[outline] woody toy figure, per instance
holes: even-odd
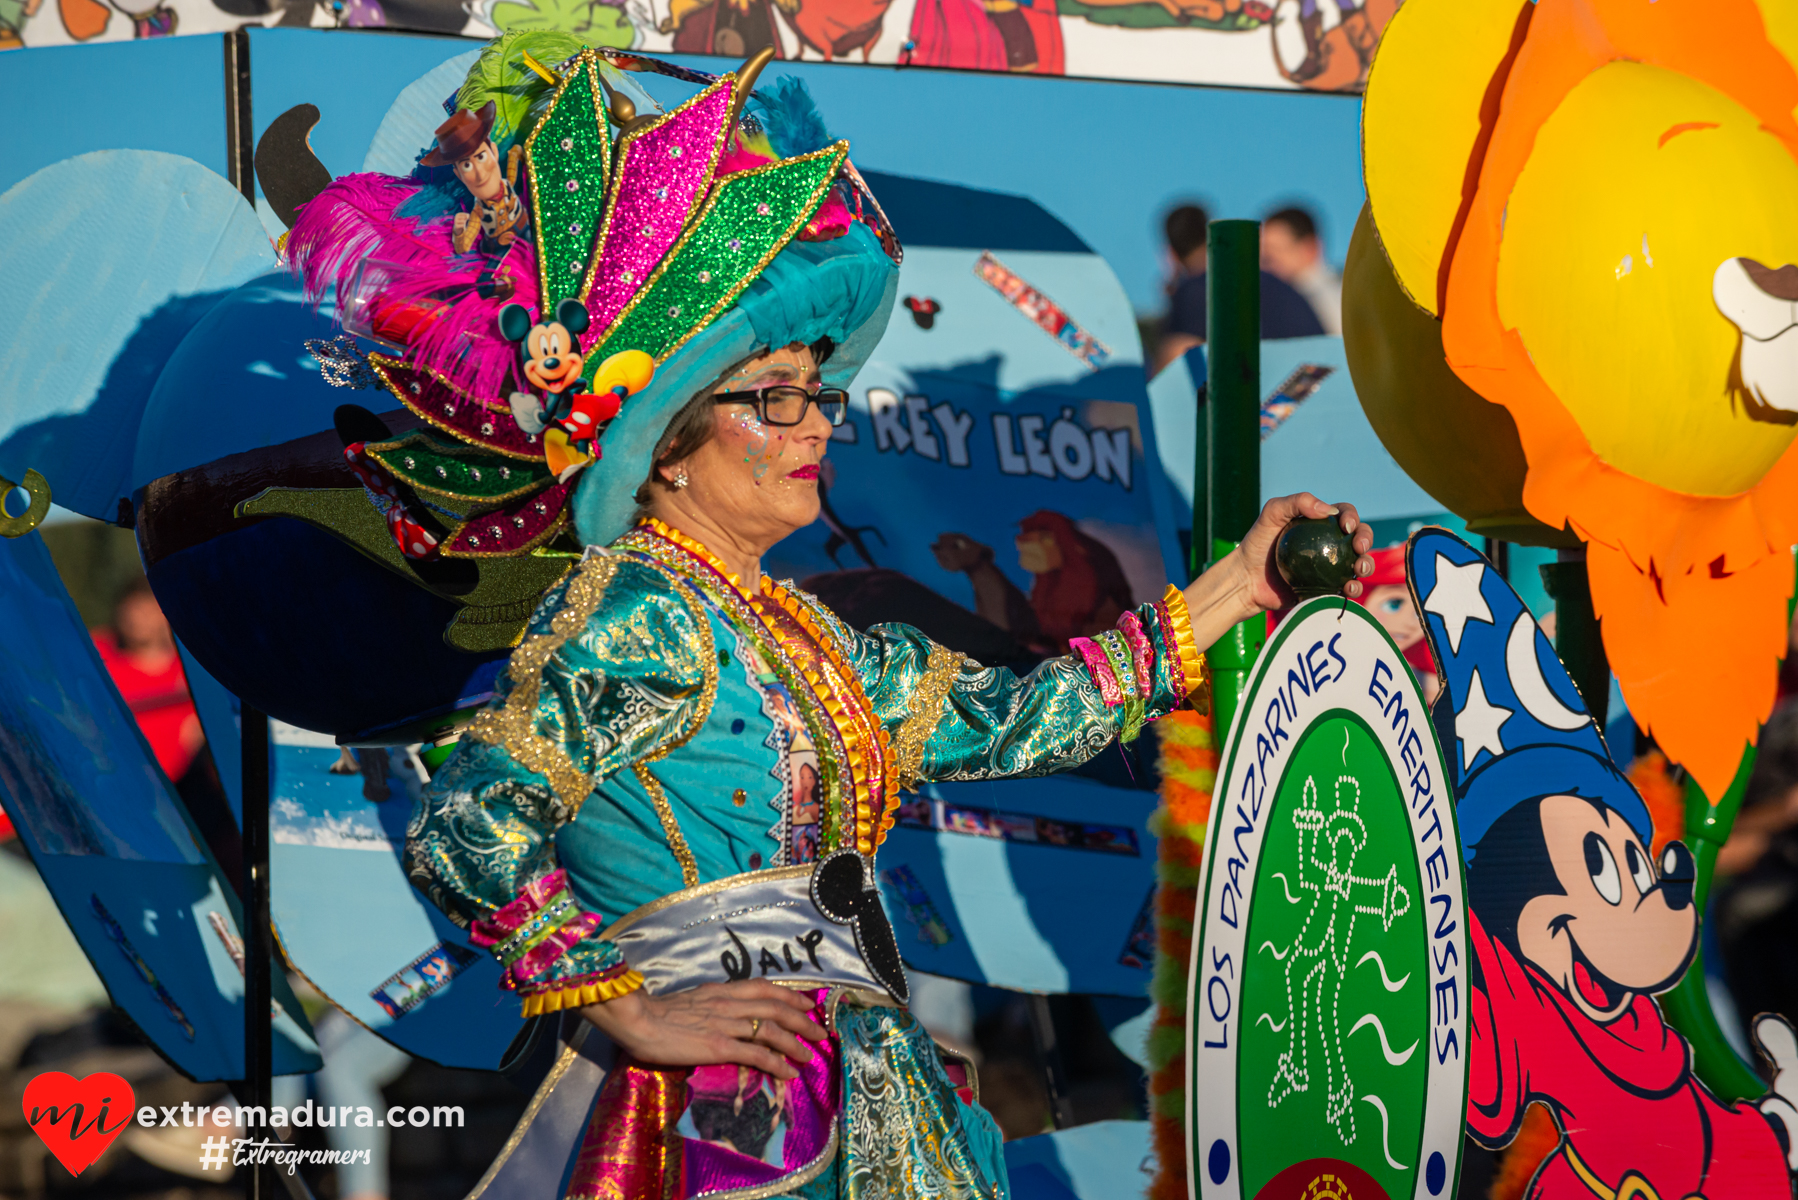
[[[424,166],[453,166],[456,177],[475,199],[473,210],[456,215],[452,242],[457,252],[465,255],[479,243],[480,254],[498,256],[520,238],[530,238],[529,220],[516,187],[523,147],[515,145],[508,154],[502,176],[497,149],[490,137],[497,111],[491,101],[478,110],[459,110],[436,129],[436,147],[419,160]]]

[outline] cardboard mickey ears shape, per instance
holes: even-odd
[[[871,862],[853,849],[841,849],[821,859],[814,870],[811,883],[812,900],[822,914],[837,923],[851,926],[859,952],[877,980],[902,1004],[909,999],[909,986],[895,938],[874,882]]]
[[[501,308],[497,316],[498,331],[505,340],[516,343],[522,341],[528,334],[534,323],[529,311],[522,305],[517,303],[508,303]]]
[[[537,323],[524,305],[509,302],[501,308],[497,316],[497,326],[502,337],[511,342],[521,342]],[[554,320],[577,337],[586,332],[590,326],[590,317],[584,305],[575,298],[564,298],[555,309]]]
[[[556,321],[577,337],[588,330],[590,322],[589,314],[583,302],[573,298],[565,298],[557,304],[555,317]]]

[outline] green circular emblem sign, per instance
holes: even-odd
[[[1461,857],[1446,769],[1420,692],[1391,639],[1365,610],[1337,598],[1301,604],[1263,649],[1227,737],[1213,801],[1189,990],[1188,1043],[1189,1168],[1193,1196],[1208,1200],[1446,1200],[1457,1186],[1467,1075],[1466,914]]]

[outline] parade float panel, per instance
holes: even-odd
[[[1789,6],[1743,0],[1712,4],[1577,0],[1553,5],[1417,0],[1400,10],[1368,84],[1363,137],[1372,228],[1350,261],[1345,308],[1374,318],[1347,331],[1362,392],[1388,409],[1375,425],[1437,431],[1386,442],[1406,468],[1479,531],[1529,541],[1583,542],[1606,653],[1634,717],[1711,797],[1722,797],[1775,700],[1777,660],[1785,653],[1798,503],[1798,357],[1792,305],[1798,297],[1798,243],[1788,199],[1798,185],[1798,75]],[[1464,477],[1510,486],[1535,529],[1491,530],[1432,481],[1465,461]],[[1442,376],[1441,363],[1465,386],[1446,395],[1420,378]],[[1525,468],[1508,453],[1510,424]]]
[[[1474,974],[1459,993],[1472,1020],[1461,1042],[1471,1066],[1465,1119],[1469,1138],[1490,1149],[1511,1143],[1531,1102],[1544,1105],[1562,1136],[1531,1184],[1537,1195],[1611,1191],[1641,1195],[1785,1196],[1792,1096],[1798,1094],[1798,1040],[1781,1017],[1762,1017],[1752,1028],[1774,1082],[1770,1095],[1726,1105],[1694,1074],[1692,1045],[1666,1022],[1656,997],[1677,985],[1698,949],[1701,917],[1694,899],[1695,858],[1682,842],[1656,830],[1648,805],[1616,763],[1577,688],[1519,596],[1481,554],[1446,530],[1425,529],[1409,543],[1409,576],[1444,687],[1435,710],[1463,847],[1469,911],[1463,952]]]
[[[382,746],[343,751],[328,737],[277,722],[272,731],[273,777],[270,794],[271,914],[285,952],[297,971],[345,1013],[408,1053],[445,1066],[494,1070],[522,1025],[516,996],[500,987],[500,966],[410,886],[402,864],[406,825],[426,774],[415,752],[403,747]],[[380,912],[383,920],[370,924],[358,915]]]
[[[1177,551],[1163,539],[1170,526],[1155,502],[1163,496],[1132,313],[1110,268],[1047,210],[1024,198],[870,172],[866,176],[906,247],[897,309],[880,344],[851,388],[850,415],[833,436],[820,487],[825,517],[777,545],[766,558],[770,575],[793,578],[859,629],[889,620],[910,623],[981,663],[1025,670],[1136,604],[1160,597]],[[907,801],[880,852],[882,890],[908,962],[919,970],[1022,990],[1143,995],[1153,950],[1150,917],[1155,842],[1146,825],[1156,799],[1133,753],[1106,749],[1106,782],[1076,778],[929,785]]]
[[[1308,600],[1283,621],[1257,659],[1246,694],[1225,740],[1209,823],[1188,995],[1188,1157],[1191,1195],[1211,1200],[1338,1195],[1415,1198],[1453,1197],[1457,1186],[1468,1073],[1467,924],[1459,841],[1448,774],[1426,706],[1400,651],[1374,617],[1340,597]]]
[[[128,517],[142,418],[159,374],[178,344],[226,294],[276,264],[272,247],[248,205],[226,180],[195,159],[161,150],[94,148],[38,168],[0,193],[0,307],[11,333],[0,356],[0,474],[16,480],[32,468],[47,478],[57,504],[107,522]],[[244,393],[251,377],[215,402],[248,414]],[[113,130],[104,122],[90,144],[104,146]],[[186,431],[189,438],[204,438],[203,428]]]
[[[836,126],[854,131],[857,164],[990,190],[1028,194],[1074,228],[1113,265],[1138,311],[1157,311],[1165,304],[1163,217],[1170,206],[1196,194],[1215,215],[1257,215],[1299,201],[1317,218],[1328,256],[1339,264],[1364,195],[1359,148],[1359,102],[1352,96],[1078,82],[1027,74],[870,72],[814,61],[776,60],[762,78],[802,77]],[[406,101],[416,105],[427,133],[443,120],[440,103],[460,82],[450,69],[438,77],[443,86],[414,88],[431,69],[476,52],[474,42],[388,33],[253,27],[249,35],[254,136],[260,148],[269,128],[298,106],[309,106],[319,114],[307,137],[312,150],[335,177],[363,169],[404,174],[423,146],[385,139],[381,130]],[[1133,165],[1125,174],[1067,170],[1066,148],[1100,147]],[[715,73],[741,62],[684,54],[671,62]],[[282,229],[263,197],[258,206],[276,237]],[[1191,174],[1195,160],[1208,164],[1202,181]]]
[[[1409,520],[1443,511],[1441,504],[1411,478],[1382,444],[1358,397],[1342,337],[1313,337],[1262,341],[1260,359],[1262,389],[1261,500],[1308,491],[1328,500],[1352,499],[1363,519],[1376,524],[1376,544],[1401,541]],[[1176,525],[1183,530],[1191,525],[1195,443],[1200,412],[1195,396],[1204,383],[1202,348],[1173,361],[1150,381],[1148,390],[1163,473],[1174,493],[1170,505]]]
[[[0,48],[65,46],[224,33],[247,27],[404,31],[484,40],[513,29],[555,30],[581,36],[592,45],[665,54],[748,56],[768,47],[781,59],[1251,87],[1327,92],[1357,92],[1399,0],[1321,4],[1297,0],[1061,0],[1010,8],[968,0],[813,0],[628,5],[567,0],[353,0],[147,0],[148,7],[128,9],[108,0],[50,0],[0,6]]]
[[[188,1077],[205,1081],[243,1078],[244,979],[239,901],[198,835],[109,678],[39,535],[0,539],[0,620],[10,635],[0,642],[0,801],[73,933],[116,1004],[159,1052]],[[321,1065],[307,1020],[283,977],[274,979],[273,1063],[276,1074],[314,1071]]]

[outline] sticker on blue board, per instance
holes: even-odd
[[[1203,1200],[1292,1200],[1330,1195],[1365,1200],[1436,1200],[1455,1194],[1467,1079],[1467,936],[1463,871],[1449,775],[1421,695],[1396,645],[1365,609],[1322,598],[1297,608],[1261,653],[1225,744],[1208,834],[1188,1020],[1192,1192]]]

